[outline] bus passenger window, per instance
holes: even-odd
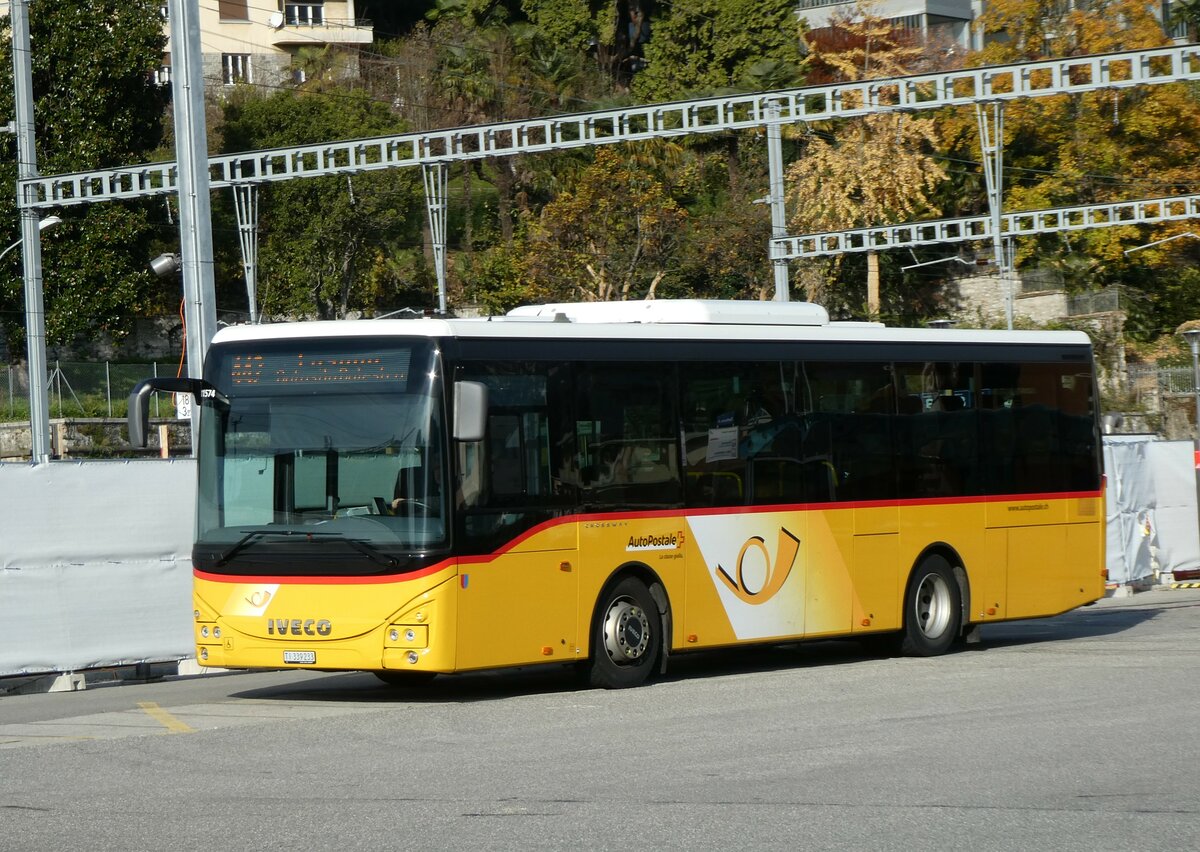
[[[791,388],[792,366],[773,362],[686,364],[681,367],[683,418],[687,473],[685,481],[687,504],[693,506],[765,505],[796,502],[805,499],[799,455],[803,427],[794,410],[794,395]]]
[[[811,401],[811,411],[806,415],[809,431],[828,438],[828,464],[832,467],[831,482],[835,484],[837,500],[862,500],[891,499],[895,496],[896,473],[896,456],[893,443],[892,422],[895,418],[896,396],[891,365],[876,362],[856,363],[807,362],[804,366],[806,388]],[[816,455],[820,450],[815,446],[805,451],[807,457]]]
[[[681,501],[679,447],[672,400],[673,370],[655,374],[645,373],[634,365],[599,365],[581,368],[576,391],[577,422],[575,430],[579,444],[579,473],[585,504],[616,507],[634,506],[676,505]]]
[[[953,496],[984,493],[978,468],[979,428],[976,366],[972,363],[946,362],[901,363],[895,364],[899,414],[896,421],[896,434],[899,447],[899,480],[900,496],[917,498]]]

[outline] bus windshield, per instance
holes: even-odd
[[[217,573],[358,574],[403,571],[414,556],[445,546],[449,527],[446,483],[441,377],[436,350],[427,341],[363,342],[348,338],[214,346],[206,364],[206,375],[219,394],[204,404],[195,567]]]

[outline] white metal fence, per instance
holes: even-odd
[[[125,415],[127,398],[134,385],[146,377],[178,374],[178,364],[165,362],[135,363],[68,361],[55,360],[49,364],[47,389],[49,393],[50,413],[51,417],[121,417]],[[28,415],[28,376],[25,368],[9,365],[0,368],[0,417],[9,421],[23,419]],[[152,415],[160,416],[158,394],[152,398]],[[167,415],[164,402],[163,416]]]

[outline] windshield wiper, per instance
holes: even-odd
[[[399,560],[366,541],[358,539],[347,539],[343,540],[354,549],[365,555],[377,563],[390,568],[397,568],[400,564]]]
[[[220,553],[214,563],[214,567],[220,567],[226,564],[236,555],[252,544],[268,536],[288,537],[298,535],[316,535],[327,536],[331,533],[310,533],[291,530],[256,530],[246,534],[227,549]]]
[[[294,537],[301,536],[314,543],[323,543],[342,542],[376,562],[386,567],[394,568],[399,566],[399,560],[367,542],[362,540],[346,538],[338,533],[324,532],[314,532],[299,530],[256,530],[248,533],[221,553],[214,562],[214,567],[222,567],[238,554],[251,545],[266,537]]]

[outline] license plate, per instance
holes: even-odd
[[[315,651],[283,651],[283,662],[289,664],[315,664],[316,660],[316,656]]]

